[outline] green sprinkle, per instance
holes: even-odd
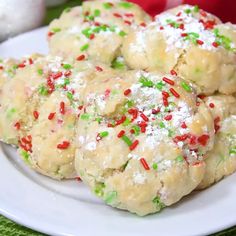
[[[90,119],[90,115],[87,113],[82,114],[80,117],[82,120],[89,120]]]
[[[194,12],[197,13],[199,12],[199,6],[197,5],[195,5],[193,9]]]
[[[188,92],[191,92],[191,87],[185,82],[181,82],[181,85],[184,90]]]
[[[83,45],[80,49],[80,51],[84,51],[88,49],[89,48],[89,44],[87,44]]]
[[[73,100],[73,94],[71,92],[67,92],[67,97],[70,101]]]
[[[153,167],[154,170],[158,170],[158,164],[157,163],[153,163],[152,167]]]
[[[70,80],[71,79],[68,78],[64,79],[64,83],[63,86],[68,85],[70,84]]]
[[[24,150],[21,150],[20,155],[23,157],[24,161],[28,163],[29,161],[30,156],[29,153]]]
[[[117,58],[113,60],[111,66],[113,69],[120,69],[118,70],[124,69],[125,65],[124,62],[121,61]]]
[[[167,18],[166,22],[171,25],[171,26],[175,28],[179,28],[180,26],[180,24],[172,20],[168,19]]]
[[[112,8],[112,4],[108,3],[104,3],[103,6],[105,9],[108,9]]]
[[[43,69],[38,69],[37,72],[39,75],[43,75]]]
[[[236,154],[236,147],[234,147],[230,149],[229,152],[230,155]]]
[[[172,130],[168,130],[168,137],[172,137],[174,133],[174,131]]]
[[[129,8],[133,7],[133,4],[129,2],[121,2],[120,1],[119,6],[125,8]]]
[[[183,162],[184,160],[183,156],[179,155],[180,156],[177,156],[175,160],[178,162]]]
[[[132,141],[125,135],[124,135],[120,138],[129,146],[133,145],[132,144]]]
[[[102,120],[102,118],[100,117],[96,118],[95,121],[96,121],[100,124]]]
[[[102,197],[104,195],[104,191],[105,185],[104,183],[97,183],[95,188],[94,191],[94,192],[97,196]]]
[[[70,12],[72,8],[70,7],[66,7],[68,8],[65,8],[63,12],[68,13]]]
[[[184,11],[186,14],[190,14],[191,13],[191,9],[187,8],[189,9],[185,9]]]
[[[101,11],[99,9],[95,9],[94,11],[94,15],[95,17],[99,17],[101,15]]]
[[[122,38],[123,37],[127,35],[124,31],[120,31],[119,34]]]
[[[162,122],[159,123],[160,128],[165,128],[165,124]]]
[[[88,20],[93,21],[94,20],[94,16],[90,15],[91,16],[87,16]]]
[[[99,135],[101,138],[106,137],[109,135],[109,132],[105,131],[101,132],[100,131]]]
[[[127,118],[126,119],[123,123],[122,125],[124,126],[128,126],[131,122],[131,120]]]
[[[150,79],[149,81],[146,77],[142,76],[141,77],[139,80],[139,81],[142,85],[144,87],[153,87],[154,85],[154,84]]]
[[[199,34],[194,32],[189,32],[188,35],[195,38],[199,38]]]
[[[159,196],[156,196],[152,201],[156,206],[157,208],[161,209],[165,207],[165,204],[161,202],[161,201]]]
[[[61,28],[54,28],[51,30],[53,33],[57,33],[61,31]]]
[[[83,30],[82,31],[83,36],[84,34],[88,39],[90,37],[91,33],[91,28],[87,28]]]
[[[157,89],[161,91],[165,85],[161,80],[160,82],[158,82],[155,86]]]
[[[112,192],[108,192],[105,198],[105,203],[110,204],[112,204],[117,197],[117,192],[115,191],[110,191]]]
[[[72,68],[73,67],[69,64],[64,64],[63,67],[64,69],[68,70]]]
[[[133,131],[134,129],[134,135],[137,136],[140,134],[140,127],[136,125],[134,125],[135,126],[132,126]]]
[[[39,94],[44,96],[48,95],[48,91],[46,87],[43,85],[41,85],[38,90]]]

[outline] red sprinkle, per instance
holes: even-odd
[[[33,114],[34,118],[37,120],[39,116],[39,115],[38,111],[34,111]]]
[[[64,115],[65,113],[65,104],[62,100],[62,102],[60,102],[60,113]]]
[[[219,130],[220,128],[219,121],[220,123],[220,117],[216,117],[214,120],[214,129],[216,134]]]
[[[19,130],[21,126],[19,122],[16,122],[14,125],[14,127],[17,129],[15,130]]]
[[[182,32],[181,37],[185,37],[189,35],[187,33],[183,33]]]
[[[209,138],[209,135],[203,134],[205,135],[201,135],[200,138],[199,136],[197,140],[199,144],[200,143],[203,147],[204,146],[206,145]]]
[[[198,98],[202,99],[202,101],[205,97],[206,99],[206,95],[202,94],[197,96],[199,97]]]
[[[83,61],[85,59],[85,55],[81,54],[83,55],[78,56],[76,60],[79,61]]]
[[[161,25],[159,29],[162,30],[165,28],[162,26]]]
[[[177,76],[177,72],[176,71],[172,69],[170,72],[171,75],[176,76]]]
[[[149,118],[143,113],[141,113],[140,116],[144,121],[148,122],[149,120]]]
[[[181,128],[186,129],[187,127],[186,123],[184,121],[181,126]]]
[[[142,22],[140,25],[140,26],[145,27],[147,26],[146,23]]]
[[[117,137],[120,138],[126,133],[124,132],[126,131],[122,130],[118,133]]]
[[[178,92],[173,88],[170,88],[170,91],[173,95],[174,96],[177,98],[181,97],[180,96]]]
[[[113,13],[114,16],[118,18],[122,18],[122,16],[118,13]]]
[[[72,73],[70,70],[68,71],[67,71],[63,74],[67,77],[69,77]]]
[[[116,121],[116,125],[119,125],[125,122],[126,118],[126,116],[122,116],[121,119]]]
[[[97,66],[95,68],[98,72],[102,72],[103,70],[101,67]]]
[[[209,107],[212,108],[216,107],[215,106],[214,103],[209,103]]]
[[[66,141],[61,142],[63,143],[57,145],[57,148],[60,149],[66,149],[70,146],[70,142]]]
[[[172,115],[168,115],[163,118],[167,121],[170,121],[172,119]]]
[[[55,80],[61,77],[63,74],[62,72],[58,72],[52,75],[52,76],[54,80]]]
[[[34,64],[33,63],[33,62],[32,58],[29,58],[28,60],[30,65]]]
[[[159,107],[158,109],[152,109],[152,114],[158,114],[160,111]]]
[[[197,44],[202,45],[205,43],[201,40],[196,40]]]
[[[212,45],[213,46],[217,48],[219,45],[217,42],[213,42]]]
[[[91,34],[89,37],[91,41],[92,40],[95,38],[95,34]]]
[[[167,99],[168,98],[163,97],[163,104],[166,108],[169,104],[169,103]]]
[[[51,37],[55,34],[53,32],[48,32],[48,37]]]
[[[74,178],[76,179],[75,180],[79,181],[80,183],[82,181],[80,177],[78,176]]]
[[[200,10],[200,14],[204,17],[208,16],[207,15],[205,11],[201,9]]]
[[[56,113],[54,112],[55,113],[50,113],[48,117],[48,120],[52,120],[54,117]]]
[[[124,91],[124,95],[127,96],[131,93],[131,89],[127,89]]]
[[[134,14],[132,13],[125,13],[124,15],[127,17],[134,17]]]
[[[126,20],[123,22],[128,25],[131,25],[132,23],[130,21]]]
[[[131,151],[135,149],[139,143],[138,139],[137,141],[136,139],[131,145],[129,148]]]
[[[180,17],[182,13],[183,12],[179,12],[175,15],[178,17]]]
[[[174,81],[165,77],[164,76],[162,80],[168,84],[172,85],[173,86],[175,84]]]
[[[141,122],[138,124],[142,133],[145,133],[146,132],[146,128],[147,126],[146,122]]]
[[[150,168],[145,159],[143,158],[141,158],[140,161],[143,166],[145,170],[150,170]]]
[[[184,30],[184,24],[180,24],[179,28],[182,30]]]

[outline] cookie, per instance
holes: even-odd
[[[48,39],[49,43],[50,53],[54,55],[59,55],[65,57],[71,57],[75,58],[83,56],[90,59],[110,64],[116,57],[120,55],[120,48],[128,32],[139,25],[145,25],[150,19],[148,15],[139,7],[133,3],[122,1],[106,2],[108,1],[87,1],[82,4],[82,7],[77,7],[65,10],[59,19],[54,20],[49,27]]]
[[[198,187],[198,189],[203,189],[210,186],[215,183],[219,181],[224,177],[231,174],[236,171],[236,108],[236,99],[231,96],[217,95],[215,96],[211,96],[204,99],[210,108],[215,122],[215,131],[216,133],[215,138],[215,142],[214,146],[212,150],[206,153],[205,159],[206,165],[206,172],[204,177],[202,181]]]
[[[227,33],[220,29],[226,27],[216,20],[214,21],[210,20],[211,24],[204,18],[199,20],[193,13],[195,7],[191,7],[189,13],[182,9],[176,14],[169,12],[162,13],[156,17],[154,22],[148,24],[146,28],[139,28],[138,30],[130,32],[125,41],[122,48],[122,53],[128,66],[135,69],[146,69],[150,71],[156,70],[161,71],[166,73],[173,69],[183,78],[197,85],[199,93],[212,94],[217,91],[224,94],[233,94],[236,89],[236,66],[235,62],[236,58],[235,49],[236,51],[234,27],[227,27]],[[208,15],[206,12],[206,19]]]
[[[207,151],[212,149],[214,138],[214,127],[212,117],[208,109],[202,101],[198,99],[191,85],[180,79],[176,75],[153,73],[149,73],[142,71],[128,71],[116,77],[110,77],[98,82],[94,79],[86,90],[86,109],[80,118],[77,124],[78,135],[76,137],[76,154],[75,165],[78,174],[91,189],[108,204],[114,207],[127,210],[142,216],[160,211],[163,207],[172,205],[188,194],[199,185],[204,175],[205,167],[203,156]]]

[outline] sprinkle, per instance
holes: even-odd
[[[124,31],[120,31],[119,34],[122,38],[123,37],[127,35]]]
[[[83,61],[85,59],[85,55],[81,54],[83,55],[78,56],[76,60],[79,61]]]
[[[95,38],[95,34],[91,34],[89,37],[90,40],[93,40]]]
[[[52,120],[54,117],[56,113],[54,112],[55,113],[50,113],[48,116],[48,120]]]
[[[162,26],[161,25],[159,29],[162,30],[165,28]]]
[[[201,9],[200,10],[200,14],[204,17],[208,16],[207,15],[205,11]]]
[[[166,108],[169,104],[168,100],[164,97],[163,98],[163,104]]]
[[[170,121],[172,119],[172,115],[168,115],[163,118],[167,121]]]
[[[199,12],[199,6],[197,5],[195,5],[193,9],[194,12],[197,13]]]
[[[125,122],[126,118],[126,116],[123,116],[120,118],[121,119],[116,121],[116,125],[119,125]]]
[[[103,6],[105,9],[109,9],[114,6],[113,5],[113,4],[108,2],[107,2],[103,4]]]
[[[203,134],[205,135],[203,135],[197,138],[199,139],[197,139],[198,143],[199,143],[203,146],[206,146],[207,142],[209,138],[209,135]]]
[[[20,126],[20,122],[16,122],[14,125],[14,127],[17,129],[15,130],[20,130],[21,124]]]
[[[172,85],[173,86],[175,84],[174,81],[165,77],[164,76],[162,80],[168,84]]]
[[[123,136],[124,136],[125,132],[126,131],[122,130],[118,133],[117,137],[120,138]]]
[[[143,85],[141,86],[148,87],[153,87],[153,85],[154,85],[152,81],[147,79],[146,77],[142,76],[141,76],[139,80],[139,82]]]
[[[165,84],[161,81],[159,82],[155,85],[156,88],[161,91],[164,85],[165,87]]]
[[[67,71],[63,74],[67,77],[68,77],[73,73],[71,71]]]
[[[162,91],[162,95],[164,99],[165,97],[167,99],[169,97],[169,93],[165,91]]]
[[[133,4],[129,2],[121,2],[120,1],[119,6],[127,9],[133,7]]]
[[[189,35],[187,33],[183,33],[182,32],[181,37],[185,37]]]
[[[43,70],[42,69],[38,69],[37,72],[39,75],[43,75]]]
[[[89,48],[89,44],[87,44],[83,45],[80,49],[80,51],[84,51],[88,49]]]
[[[198,95],[198,98],[202,99],[202,100],[206,98],[206,95],[202,94]]]
[[[129,146],[131,147],[129,147],[131,151],[135,149],[139,143],[139,142],[140,141],[136,140]]]
[[[187,127],[186,123],[184,121],[181,126],[181,128],[186,129]]]
[[[143,158],[141,158],[140,161],[143,166],[145,170],[150,170],[150,168],[145,159]]]
[[[47,32],[49,33],[47,34],[49,38],[53,36],[55,33],[51,32]]]
[[[132,23],[130,21],[126,20],[123,22],[128,25],[131,25]]]
[[[62,100],[62,102],[60,102],[60,113],[64,115],[65,113],[65,104]]]
[[[97,17],[101,15],[101,11],[99,9],[95,9],[94,12],[94,16]]]
[[[143,113],[141,113],[140,116],[144,121],[148,122],[149,120],[149,118]]]
[[[145,27],[147,26],[146,23],[142,22],[141,24],[140,22],[140,26]]]
[[[139,125],[142,133],[145,133],[146,131],[147,124],[145,122],[141,122],[137,125]]]
[[[196,41],[198,45],[203,45],[205,43],[201,40],[197,39]]]
[[[183,162],[184,159],[183,156],[179,155],[180,156],[177,156],[175,160],[178,162]]]
[[[171,75],[176,76],[177,76],[177,72],[176,71],[172,69],[170,72]]]
[[[127,17],[134,17],[134,14],[132,13],[125,13],[124,15]]]
[[[124,95],[127,96],[131,93],[131,89],[127,89],[124,91]]]
[[[69,64],[64,64],[63,67],[64,69],[68,70],[72,68],[73,67]]]
[[[136,137],[137,136],[140,134],[140,127],[136,125],[132,126],[132,130],[135,132],[133,133]]]
[[[153,163],[152,167],[154,170],[158,170],[158,164],[157,163]]]
[[[34,111],[33,114],[34,118],[37,120],[39,116],[39,115],[38,111]]]
[[[133,145],[132,144],[132,141],[125,135],[124,135],[120,138],[129,146]]]
[[[212,45],[213,46],[217,48],[219,45],[217,42],[213,42]]]
[[[181,85],[184,90],[188,92],[191,92],[191,87],[185,82],[181,82]]]
[[[160,128],[165,128],[165,124],[162,122],[159,123]]]
[[[63,74],[62,72],[58,72],[52,75],[52,76],[54,80],[55,80],[61,77]]]
[[[160,111],[159,107],[158,109],[152,109],[152,114],[154,114],[154,115],[159,113]]]
[[[57,148],[60,149],[66,149],[70,146],[70,142],[66,141],[61,142],[63,143],[57,145]]]
[[[102,72],[104,70],[100,67],[98,66],[95,66],[95,68],[98,72]]]
[[[90,115],[87,113],[82,114],[80,117],[82,120],[89,120],[90,119]]]
[[[100,132],[99,135],[101,138],[106,137],[110,134],[109,133],[108,131],[102,131],[104,132]]]
[[[214,103],[209,103],[209,107],[212,108],[216,107],[215,106]]]
[[[173,88],[170,88],[170,91],[173,95],[174,96],[177,98],[181,97],[180,96],[177,91]]]

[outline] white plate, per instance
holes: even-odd
[[[35,173],[23,164],[17,155],[15,150],[7,145],[1,144],[0,153],[1,157],[0,172],[0,213],[13,220],[19,223],[42,232],[52,235],[69,235],[92,236],[96,235],[111,236],[119,235],[126,236],[156,235],[181,236],[204,235],[219,231],[232,226],[236,224],[236,206],[235,202],[236,196],[236,174],[225,179],[211,188],[204,191],[195,193],[187,197],[182,201],[174,206],[166,209],[160,213],[142,218],[123,211],[115,210],[105,205],[91,194],[87,188],[81,183],[74,181],[69,181],[57,182]],[[47,53],[47,46],[45,37],[46,33],[46,28],[42,28],[19,36],[8,41],[0,45],[0,57],[7,57],[12,56],[17,57],[34,52]]]

